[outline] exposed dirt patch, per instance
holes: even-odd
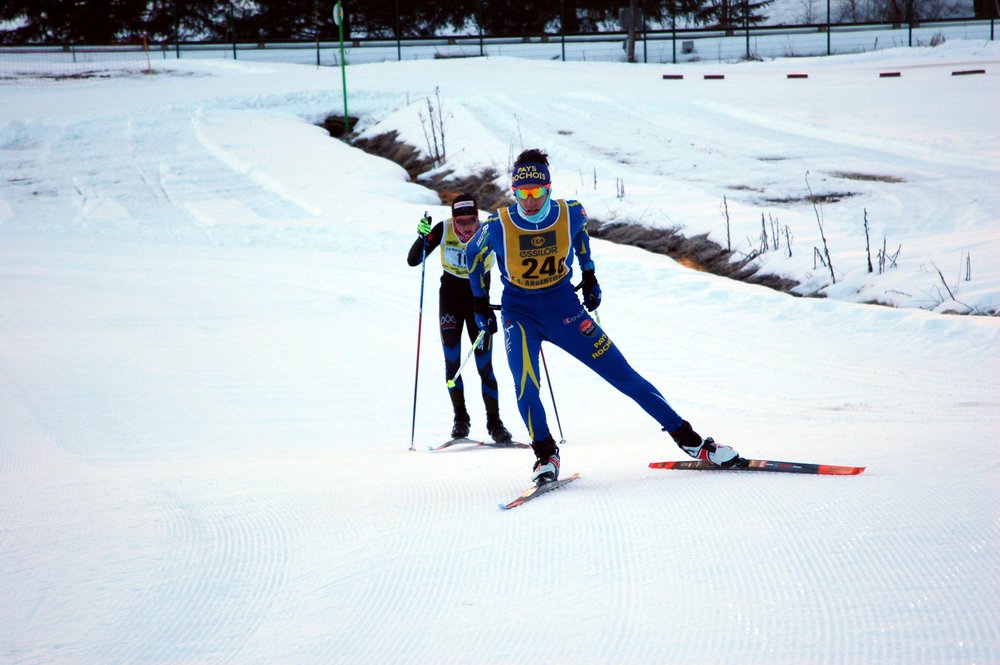
[[[814,194],[797,197],[767,197],[763,198],[764,202],[780,205],[783,204],[796,204],[805,202],[815,204],[835,203],[841,200],[858,195],[856,192],[831,192],[822,194]]]
[[[451,172],[441,173],[429,178],[419,177],[435,167],[433,160],[421,157],[416,148],[399,140],[396,131],[367,139],[356,138],[350,141],[351,144],[368,152],[388,159],[403,167],[413,182],[419,182],[437,192],[442,204],[449,205],[458,194],[463,192],[475,196],[480,207],[493,212],[499,207],[513,204],[513,199],[507,197],[504,191],[494,184],[499,175],[495,170],[489,169],[477,175],[464,178],[451,178]]]
[[[622,221],[607,223],[591,217],[587,228],[591,236],[669,256],[692,269],[724,276],[750,283],[759,284],[790,294],[798,282],[769,275],[758,274],[758,268],[745,260],[736,260],[736,256],[707,238],[707,234],[685,237],[676,229],[651,228],[636,222]],[[411,179],[436,191],[442,203],[448,205],[458,192],[465,192],[476,196],[480,208],[491,212],[514,203],[505,190],[495,184],[500,174],[491,168],[477,175],[464,178],[452,178],[450,172],[436,175],[430,178],[420,176],[435,167],[431,159],[421,158],[416,148],[399,141],[397,133],[393,132],[369,139],[349,138],[349,143],[368,152],[391,160],[403,167]],[[332,116],[322,124],[332,135],[343,139],[343,117]],[[817,202],[825,201],[817,197]]]
[[[344,139],[347,127],[343,116],[328,116],[319,126],[323,127],[334,138]],[[347,119],[351,128],[355,127],[359,119],[349,115]]]
[[[70,73],[37,73],[14,75],[6,75],[0,76],[0,81],[19,81],[26,78],[40,80],[49,80],[53,81],[72,80],[99,79],[122,78],[136,76],[152,76],[158,73],[154,71],[138,70],[123,70],[119,71],[105,70],[98,71],[81,71]]]
[[[735,255],[708,239],[707,234],[686,237],[676,229],[653,228],[636,223],[624,222],[603,223],[592,218],[587,228],[591,236],[622,244],[639,247],[649,251],[669,256],[688,268],[724,276],[744,282],[764,285],[788,294],[799,283],[771,275],[759,274],[756,266],[743,260],[735,260]]]
[[[902,183],[906,180],[899,177],[886,175],[870,174],[855,172],[844,172],[838,171],[830,173],[832,176],[843,179],[861,181],[869,181],[891,183]]]

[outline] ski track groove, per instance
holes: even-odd
[[[397,637],[387,634],[384,626],[400,621],[416,621],[443,603],[444,586],[432,584],[435,562],[420,553],[435,532],[435,506],[441,506],[448,494],[461,501],[460,483],[447,482],[424,484],[407,483],[402,486],[388,487],[388,494],[368,521],[361,540],[344,564],[359,571],[353,575],[365,581],[348,586],[354,593],[342,597],[338,589],[335,597],[338,608],[353,608],[343,625],[337,627],[337,639],[323,645],[324,650],[310,654],[332,660],[342,659],[346,662],[405,662],[407,653],[419,653],[423,650],[416,636],[408,630]],[[409,543],[392,536],[404,521],[421,536]],[[390,543],[392,545],[373,557],[363,545],[367,541]],[[446,550],[447,540],[438,544]]]
[[[13,484],[16,466],[19,464],[15,457],[13,441],[8,441],[7,437],[0,431],[0,487],[8,488],[0,494],[0,499],[3,503],[4,509],[13,511],[13,504],[7,504],[25,495],[21,492],[16,490],[20,488]],[[0,413],[4,414],[4,419],[11,418],[17,402],[13,385],[9,384],[5,375],[0,372]],[[4,534],[0,530],[0,539]]]
[[[690,540],[690,551],[679,576],[701,580],[705,603],[686,617],[692,631],[710,624],[735,625],[747,650],[746,659],[795,664],[804,648],[826,655],[818,662],[939,663],[989,662],[986,650],[992,639],[985,621],[974,624],[977,630],[969,632],[966,616],[953,614],[947,609],[963,603],[970,612],[996,615],[995,594],[986,589],[975,597],[956,598],[957,589],[969,589],[970,578],[981,577],[983,562],[982,528],[976,519],[967,524],[942,526],[941,540],[927,541],[917,525],[926,517],[913,512],[905,481],[894,480],[885,501],[883,518],[859,525],[853,517],[860,509],[849,495],[831,494],[830,484],[845,481],[841,478],[771,476],[726,474],[725,478],[709,478],[706,472],[693,472],[694,479],[677,478],[677,487],[686,502],[704,506],[707,500],[736,509],[733,517],[717,519],[718,533],[682,516],[673,526]],[[681,638],[671,654],[671,663],[699,663],[699,654],[724,647],[711,644],[711,633],[685,649]],[[781,520],[783,501],[811,502],[816,521],[805,525]],[[908,601],[897,606],[867,599],[891,597],[907,589]],[[789,612],[801,618],[801,626],[775,620],[771,617],[788,616]],[[774,537],[739,537],[741,533],[765,530]],[[728,549],[722,552],[714,546],[724,530]],[[754,562],[752,570],[726,569],[746,561]],[[983,499],[996,505],[997,492],[989,489]],[[770,547],[771,542],[786,544],[782,551]],[[909,633],[913,639],[900,639],[900,630]],[[994,570],[1000,557],[992,555]]]
[[[17,216],[23,219],[45,218],[57,228],[100,230],[113,224],[137,224],[120,217],[118,205],[133,220],[142,220],[141,234],[154,237],[176,237],[193,231],[228,242],[234,239],[243,241],[260,236],[261,231],[229,216],[216,219],[212,212],[217,203],[231,204],[250,211],[262,219],[281,220],[289,216],[286,199],[253,183],[253,175],[235,170],[208,146],[202,145],[196,121],[179,122],[174,114],[145,111],[139,115],[82,121],[74,132],[58,127],[45,127],[46,139],[38,144],[24,147],[25,164],[19,175],[28,179],[28,185],[48,193],[74,193],[60,201],[42,195]],[[109,175],[101,161],[82,159],[70,177],[60,165],[65,154],[78,155],[105,151],[125,155],[131,166]],[[221,167],[232,172],[222,183],[208,184],[200,175]],[[88,134],[101,135],[102,150],[84,150],[82,144]],[[176,214],[182,208],[196,213],[186,219]],[[41,206],[61,205],[61,212],[55,213]]]
[[[641,623],[636,621],[640,605],[639,600],[649,591],[642,579],[636,577],[634,571],[643,569],[636,566],[636,561],[649,555],[636,550],[632,544],[640,525],[619,519],[622,510],[627,510],[620,498],[615,498],[614,485],[605,474],[594,472],[586,476],[593,479],[587,490],[593,497],[583,496],[581,500],[594,501],[596,533],[584,534],[584,538],[596,538],[595,542],[604,542],[613,544],[605,552],[607,559],[603,564],[598,564],[598,574],[604,566],[611,573],[606,582],[615,585],[615,604],[610,608],[611,628],[607,632],[610,638],[606,646],[594,656],[602,662],[641,662],[643,658]]]
[[[212,659],[221,662],[238,662],[245,656],[244,645],[256,628],[269,618],[269,612],[287,573],[288,547],[295,521],[286,519],[284,511],[244,496],[218,496],[209,479],[190,486],[163,490],[161,496],[169,505],[160,532],[152,579],[124,620],[124,627],[115,629],[138,639],[121,642],[115,658],[125,662],[156,662],[212,653],[211,646],[224,633],[229,644],[226,653],[215,653]],[[244,607],[260,608],[260,612],[246,613]],[[95,648],[95,656],[106,652],[104,647]]]
[[[23,449],[23,444],[0,433],[0,488],[4,488],[0,493],[0,551],[10,552],[13,544],[14,531],[11,527],[13,516],[20,514],[20,508],[26,503],[25,498],[31,496],[32,474],[28,473],[30,467],[37,466],[38,452],[32,455],[30,450]],[[18,432],[37,431],[39,425],[24,408],[12,383],[8,384],[6,375],[0,372],[0,409],[5,425]],[[11,366],[4,362],[5,367]]]

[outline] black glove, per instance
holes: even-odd
[[[602,292],[593,270],[584,270],[582,273],[582,282],[577,288],[583,288],[583,303],[587,311],[593,311],[599,307],[602,297]]]
[[[485,332],[489,335],[495,334],[498,330],[496,317],[490,305],[488,296],[473,297],[474,317],[478,329]]]

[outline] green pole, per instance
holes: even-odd
[[[339,30],[342,77],[342,83],[344,106],[345,136],[349,133],[350,129],[348,109],[346,75],[346,68],[344,44],[343,31],[343,11],[341,1],[339,0],[334,9],[334,18]]]

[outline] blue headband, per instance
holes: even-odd
[[[515,165],[512,177],[512,187],[546,185],[551,184],[550,175],[548,168],[545,164],[537,163],[522,163]]]

